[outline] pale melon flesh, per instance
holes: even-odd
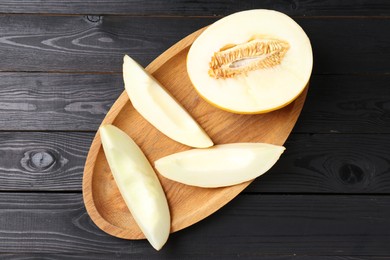
[[[133,217],[143,233],[153,247],[157,250],[161,249],[166,242],[170,232],[170,213],[165,194],[157,176],[149,162],[141,150],[133,140],[123,131],[112,125],[105,125],[100,128],[100,136],[105,154],[115,181],[123,198]]]
[[[181,105],[169,94],[157,80],[144,70],[144,68],[131,58],[127,54],[124,58],[123,69],[123,75],[126,91],[133,106],[144,118],[161,132],[170,138],[185,145],[198,148],[210,147],[214,144],[203,129]]]
[[[313,64],[312,49],[309,39],[301,27],[292,19],[286,15],[276,11],[257,9],[237,13],[224,17],[211,25],[195,40],[190,49],[187,58],[187,69],[190,80],[197,91],[206,101],[224,110],[237,113],[263,113],[278,109],[292,102],[302,92],[309,82]],[[224,73],[219,74],[214,68],[220,68]]]
[[[202,149],[194,149],[169,155],[155,161],[155,166],[159,173],[167,178],[187,185],[203,187],[220,187],[229,186],[245,182],[253,179],[267,172],[277,161],[285,149],[283,146],[274,145],[265,143],[233,143],[229,144],[217,145],[210,148]]]

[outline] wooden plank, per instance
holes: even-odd
[[[390,196],[364,196],[266,195],[240,196],[215,214],[192,227],[171,235],[167,243],[160,252],[156,252],[145,240],[135,241],[121,240],[103,233],[93,224],[85,211],[80,194],[30,193],[0,193],[0,231],[2,238],[0,245],[0,252],[24,254],[41,253],[82,254],[112,254],[119,257],[123,254],[150,257],[180,258],[180,256],[191,255],[210,257],[256,257],[271,255],[328,255],[360,256],[364,255],[377,256],[390,255],[388,244],[390,237]]]
[[[121,75],[60,74],[34,73],[2,73],[0,86],[0,130],[69,130],[96,131],[104,117],[114,102],[124,89]]]
[[[52,73],[0,73],[0,130],[7,131],[33,130],[44,131],[48,130],[65,131],[96,131],[101,122],[114,102],[124,89],[121,74],[74,74]],[[303,110],[293,131],[299,133],[390,133],[390,123],[388,125],[390,92],[388,90],[388,83],[390,79],[388,75],[377,76],[363,75],[313,75]]]
[[[123,55],[128,54],[145,66],[169,47],[192,32],[207,25],[215,19],[188,18],[181,18],[110,16],[93,19],[82,16],[54,16],[18,15],[10,16],[0,16],[0,54],[2,58],[0,62],[0,71],[56,71],[89,72],[93,71],[108,72],[121,72],[122,68]]]
[[[216,17],[209,18],[193,17],[188,18],[176,17],[103,16],[93,20],[80,16],[7,15],[0,17],[0,54],[2,58],[0,62],[0,71],[37,71],[108,72],[121,72],[122,57],[126,53],[130,55],[145,66],[169,47],[187,35],[217,20]],[[317,18],[297,18],[296,20],[307,33],[312,42],[314,54],[314,74],[324,74],[389,73],[390,49],[389,51],[390,40],[387,33],[390,29],[390,19],[368,18],[339,19]]]
[[[273,193],[292,194],[296,193],[359,194],[367,194],[371,193],[384,194],[390,194],[390,177],[388,173],[390,141],[389,135],[361,134],[322,134],[316,135],[292,134],[285,145],[287,149],[275,166],[267,173],[256,180],[243,192],[248,193]],[[86,156],[95,133],[51,132],[0,132],[0,191],[81,191],[82,178]]]
[[[294,130],[295,133],[390,133],[390,93],[389,89],[390,75],[341,76],[327,75],[316,75],[311,78],[310,86],[303,110],[297,123]]]
[[[277,193],[348,193],[352,194],[375,193],[389,193],[390,189],[388,177],[389,175],[390,155],[390,140],[389,135],[361,134],[335,134],[303,135],[295,134],[290,136],[285,145],[286,150],[277,163],[271,170],[253,182],[244,192]]]
[[[390,31],[390,19],[323,19],[307,19],[297,20],[309,37],[312,43],[314,59],[314,65],[313,72],[316,74],[343,74],[347,73],[356,74],[361,73],[365,74],[369,73],[374,74],[388,73],[390,69],[383,69],[383,66],[389,68],[390,52],[390,39],[387,32]]]
[[[146,257],[149,259],[161,259],[159,253],[145,256],[144,254],[123,254],[119,253],[115,254],[96,254],[92,253],[86,254],[78,253],[70,254],[57,254],[51,253],[41,254],[37,253],[31,254],[18,254],[1,254],[2,260],[33,260],[40,259],[49,260],[53,259],[57,260],[68,259],[83,259],[88,260],[93,259],[97,260],[118,259],[122,259],[126,260],[131,259],[137,259],[142,260]],[[315,259],[316,260],[389,260],[390,257],[384,256],[344,256],[340,255],[332,256],[310,255],[302,255],[292,254],[290,255],[256,255],[252,256],[244,255],[229,255],[230,258],[258,259],[261,257],[261,260],[311,260]],[[202,252],[204,253],[195,255],[182,253],[184,254],[180,254],[181,259],[216,259],[215,256],[207,254],[207,252]],[[228,257],[228,256],[222,255],[216,255],[222,257]],[[168,256],[172,257],[173,253]]]
[[[93,133],[65,133],[25,132],[0,132],[0,190],[16,190],[29,191],[36,190],[57,191],[61,190],[72,191],[81,191],[81,181],[85,162],[88,150],[94,135]]]
[[[127,1],[113,0],[109,1],[97,0],[76,0],[65,2],[50,0],[43,1],[35,0],[7,0],[0,7],[0,13],[39,13],[62,14],[110,14],[143,15],[206,16],[224,15],[243,10],[259,8],[278,10],[293,15],[314,16],[323,15],[370,15],[379,16],[390,15],[390,7],[388,2],[383,0],[347,1],[340,2],[336,0],[320,1],[301,0],[291,1],[276,0],[254,1],[241,1],[237,0],[231,1],[218,0],[211,2],[203,0],[201,1],[133,1]]]

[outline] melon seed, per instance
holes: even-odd
[[[288,42],[276,39],[268,38],[261,38],[253,37],[252,39],[244,43],[236,45],[234,44],[230,44],[226,45],[213,55],[209,64],[210,65],[209,74],[212,77],[217,78],[231,78],[241,74],[245,74],[250,71],[261,69],[270,68],[279,65],[288,50],[290,46]]]

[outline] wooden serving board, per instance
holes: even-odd
[[[190,45],[204,29],[201,29],[183,39],[154,60],[146,69],[177,99],[206,131],[215,144],[242,142],[265,142],[279,145],[283,145],[295,124],[302,109],[308,88],[291,104],[279,110],[265,114],[253,115],[240,115],[226,112],[212,106],[203,100],[193,88],[186,71],[186,58]],[[142,239],[144,236],[133,219],[122,198],[112,176],[101,145],[99,131],[93,141],[86,162],[83,179],[83,195],[85,206],[91,218],[99,228],[111,235],[126,239]],[[250,182],[223,188],[202,188],[189,186],[172,181],[158,175],[168,200],[171,214],[171,233],[189,226],[203,219],[216,211],[238,195]],[[132,106],[125,91],[114,104],[101,124],[114,124],[128,134],[141,148],[151,163],[160,158],[181,151],[192,149],[168,138],[147,122]]]

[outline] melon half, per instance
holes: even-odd
[[[244,114],[252,114],[269,112],[285,106],[297,98],[307,85],[312,71],[313,62],[312,49],[309,39],[301,27],[292,19],[286,15],[276,11],[259,9],[239,12],[225,17],[211,25],[195,40],[190,49],[187,58],[187,69],[189,77],[195,89],[208,102],[222,109],[232,112]]]

